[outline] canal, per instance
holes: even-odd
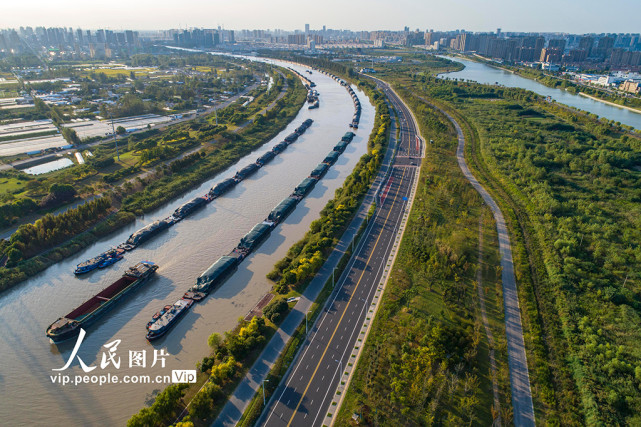
[[[0,417],[4,424],[55,425],[122,425],[168,384],[153,383],[158,375],[170,375],[175,369],[195,369],[197,362],[208,353],[207,338],[213,332],[223,333],[236,325],[239,318],[245,315],[271,287],[265,276],[293,243],[299,240],[366,150],[367,139],[373,127],[374,109],[363,92],[357,91],[363,107],[358,134],[339,160],[294,211],[251,256],[241,263],[237,271],[204,301],[194,306],[165,337],[151,344],[145,340],[145,324],[163,305],[175,302],[210,264],[236,246],[240,238],[267,215],[327,155],[348,129],[355,108],[346,90],[326,75],[315,72],[310,77],[316,82],[321,104],[319,109],[309,110],[304,106],[289,126],[275,138],[214,178],[125,228],[6,292],[0,298],[0,396]],[[53,345],[44,334],[47,326],[120,277],[127,268],[142,260],[151,260],[160,266],[156,277],[140,287],[89,328],[77,354],[86,365],[98,367],[89,375],[117,375],[119,384],[58,384],[66,376],[84,375],[76,358],[70,368],[61,372],[51,371],[64,366],[72,352],[75,340]],[[78,277],[72,273],[76,264],[124,241],[132,232],[153,221],[168,216],[181,204],[208,191],[211,187],[251,162],[289,134],[308,117],[315,121],[308,131],[271,162],[222,197],[125,255],[125,259],[109,268]],[[120,368],[112,363],[101,369],[104,346],[117,340],[116,359],[120,358]],[[144,351],[146,367],[129,367],[130,351]],[[153,369],[154,351],[168,352],[163,369],[158,362]],[[283,64],[307,75],[304,67]],[[144,384],[122,383],[133,380],[153,382]]]

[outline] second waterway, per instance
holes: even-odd
[[[563,89],[551,88],[533,80],[525,78],[510,72],[481,63],[457,57],[449,57],[445,58],[464,64],[465,68],[461,71],[442,74],[441,77],[445,77],[476,81],[485,84],[497,84],[508,87],[517,87],[529,90],[544,96],[548,96],[560,103],[592,113],[597,115],[641,130],[641,114],[585,97],[573,94]]]

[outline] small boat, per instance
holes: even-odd
[[[91,271],[97,268],[103,268],[112,264],[122,259],[122,255],[125,251],[121,248],[113,248],[108,250],[89,260],[83,262],[77,265],[76,269],[74,270],[74,274],[78,275],[86,273]]]
[[[97,268],[103,262],[104,258],[103,258],[102,254],[98,256],[78,264],[75,270],[74,269],[74,274],[78,275],[82,274],[87,273]]]

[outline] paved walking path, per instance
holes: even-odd
[[[477,288],[482,319],[488,342],[493,395],[494,407],[497,416],[493,421],[493,426],[501,426],[500,403],[497,376],[497,370],[495,354],[494,350],[495,346],[493,335],[488,323],[485,301],[486,300],[482,281],[483,249],[483,214],[480,215],[479,222],[479,248],[478,259],[477,282]]]
[[[459,166],[466,178],[480,194],[493,213],[497,226],[501,259],[506,332],[508,347],[508,360],[510,375],[514,420],[515,426],[534,426],[535,422],[526,355],[522,327],[516,280],[515,278],[512,257],[511,245],[505,219],[499,207],[490,195],[469,170],[464,157],[465,139],[461,127],[451,115],[437,107],[432,106],[442,112],[454,125],[458,136],[457,157]]]

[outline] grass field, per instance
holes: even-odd
[[[25,190],[25,185],[27,181],[18,178],[10,177],[0,177],[0,194],[9,193],[14,194],[12,195],[17,195]]]

